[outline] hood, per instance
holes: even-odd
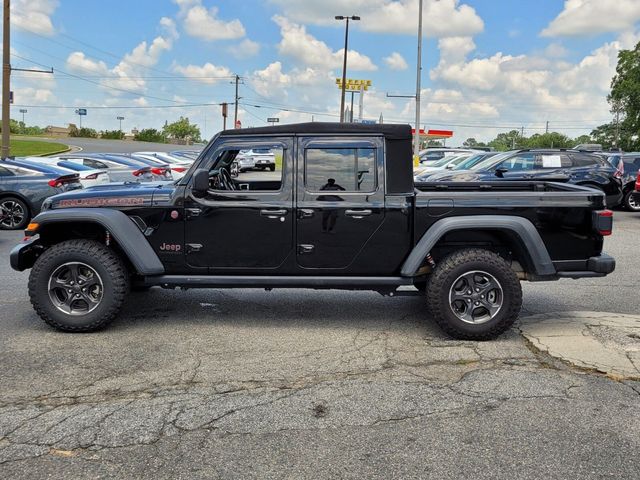
[[[140,183],[136,182],[114,183],[93,186],[88,188],[77,190],[56,195],[48,199],[42,209],[76,208],[81,207],[136,207],[151,206],[155,197],[159,194],[167,195],[167,190],[172,191],[176,188],[172,182],[148,182]]]

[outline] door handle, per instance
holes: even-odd
[[[263,216],[273,219],[279,218],[284,216],[288,213],[286,209],[263,209],[265,210],[260,210],[260,215]]]
[[[368,209],[363,209],[365,210],[347,210],[345,211],[345,215],[357,219],[359,219],[372,214],[372,210]]]

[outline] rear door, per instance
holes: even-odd
[[[297,245],[296,256],[298,266],[304,269],[344,270],[348,268],[349,273],[356,274],[363,270],[358,263],[358,257],[367,248],[367,244],[383,221],[385,216],[384,177],[383,161],[384,157],[383,141],[381,137],[362,138],[354,137],[329,138],[315,137],[302,137],[298,139],[297,162],[296,239]]]

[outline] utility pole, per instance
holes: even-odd
[[[341,21],[346,19],[345,38],[344,53],[343,58],[342,81],[341,93],[340,116],[340,123],[343,123],[345,120],[344,111],[345,113],[345,100],[346,78],[348,48],[349,20],[357,21],[360,20],[360,16],[353,15],[352,17],[339,15],[341,16],[335,16],[335,19]]]
[[[119,122],[119,131],[122,131],[122,120],[126,119],[123,117],[125,116],[118,116],[116,117]]]
[[[615,147],[618,148],[619,146],[619,132],[620,134],[619,127],[619,123],[620,109],[618,105],[616,105],[616,111],[615,109],[616,115],[616,121],[615,140]]]
[[[546,125],[545,134],[548,134],[549,130],[549,121],[546,121]]]
[[[420,108],[421,94],[422,46],[422,24],[423,0],[419,0],[418,23],[418,37],[417,60],[416,85],[416,111],[415,126],[414,149],[414,166],[419,165],[420,137]]]
[[[235,129],[237,124],[238,118],[238,108],[239,94],[238,96],[239,90],[239,83],[240,77],[236,73],[235,78],[235,98],[234,119],[234,127]]]
[[[521,139],[525,138],[524,137],[524,126],[521,126]]]
[[[5,159],[9,156],[10,144],[10,76],[11,72],[10,57],[10,0],[4,0],[3,15],[3,54],[2,89],[2,137],[1,158]]]

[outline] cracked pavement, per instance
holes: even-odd
[[[54,332],[39,321],[28,303],[25,273],[19,274],[0,264],[1,335],[0,340],[0,478],[361,478],[636,478],[640,465],[640,383],[578,369],[536,349],[514,329],[494,342],[449,341],[427,318],[422,297],[385,298],[370,292],[259,291],[163,291],[132,294],[119,319],[106,332],[71,335]],[[632,313],[633,304],[607,302],[589,292],[637,276],[639,259],[622,266],[633,232],[624,225],[640,226],[640,216],[617,213],[616,233],[607,243],[607,250],[619,259],[619,274],[603,279],[589,279],[585,288],[570,279],[550,285],[524,284],[526,312],[537,313],[565,297],[567,311],[580,302],[583,310]],[[20,234],[1,232],[0,253],[5,257]],[[522,325],[546,320],[540,317],[523,321]]]

